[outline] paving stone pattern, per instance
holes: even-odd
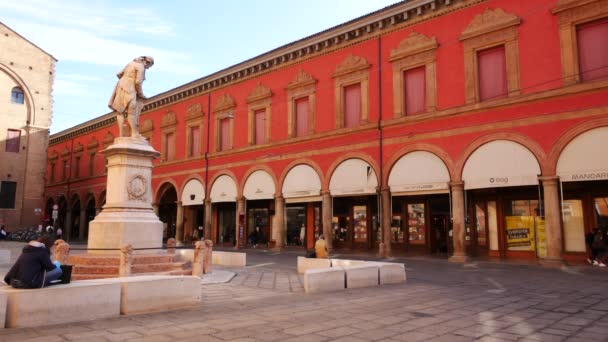
[[[120,317],[115,319],[24,329],[0,329],[0,341],[299,341],[447,341],[608,341],[608,272],[599,268],[583,267],[569,267],[562,269],[547,269],[536,266],[485,263],[453,264],[443,260],[399,258],[393,261],[405,262],[409,283],[403,284],[308,295],[303,293],[301,280],[295,272],[295,256],[287,254],[276,255],[248,254],[248,268],[229,269],[238,274],[230,283],[201,286],[203,299],[200,307],[170,312]]]

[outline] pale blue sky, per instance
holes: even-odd
[[[313,0],[297,1],[275,0],[255,0],[129,1],[102,0],[94,1],[63,0],[59,1],[39,0],[0,0],[0,21],[31,41],[58,59],[55,76],[52,134],[109,112],[107,104],[116,80],[115,74],[134,57],[148,55],[155,57],[155,65],[147,73],[143,91],[149,97],[243,61],[283,45],[377,10],[400,1],[394,0]]]

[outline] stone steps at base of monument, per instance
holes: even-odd
[[[72,276],[71,280],[89,280],[96,279],[113,278],[117,278],[118,274],[113,275],[105,274],[77,274]],[[192,275],[192,270],[187,270],[184,269],[180,270],[172,270],[163,272],[159,272],[143,273],[131,274],[134,276],[157,275],[176,275],[174,276],[183,275]]]
[[[108,265],[104,266],[100,265],[83,265],[77,264],[73,266],[72,273],[73,275],[80,274],[96,274],[109,276],[113,277],[117,277],[119,273],[119,265]]]
[[[133,264],[131,270],[132,274],[136,274],[156,272],[162,272],[176,270],[183,270],[188,268],[189,265],[191,269],[191,264],[183,262],[175,262],[171,263],[166,263],[144,264]]]
[[[69,264],[76,265],[91,265],[108,266],[113,265],[118,266],[120,263],[120,255],[99,255],[83,254],[69,255]],[[176,257],[175,255],[153,254],[151,255],[134,255],[132,258],[132,265],[149,264],[171,263],[175,262]]]

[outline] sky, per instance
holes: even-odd
[[[398,0],[225,0],[218,1],[208,0],[141,1],[93,0],[88,1],[68,0],[55,1],[43,0],[0,0],[0,21],[53,56],[57,59],[53,92],[53,115],[51,135],[110,112],[107,105],[117,79],[115,74],[136,56],[149,55],[154,57],[155,65],[146,72],[146,80],[143,85],[145,95],[149,97],[213,73],[291,42],[311,35],[398,2]]]

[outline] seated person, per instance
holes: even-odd
[[[62,271],[60,267],[52,262],[50,256],[50,249],[51,243],[49,239],[43,236],[29,242],[23,249],[22,253],[6,275],[4,280],[7,284],[17,288],[39,288],[50,285],[54,281],[59,279],[62,275]]]
[[[327,258],[329,257],[328,252],[326,241],[324,239],[324,235],[320,235],[318,240],[316,241],[315,246],[315,250],[316,258]]]

